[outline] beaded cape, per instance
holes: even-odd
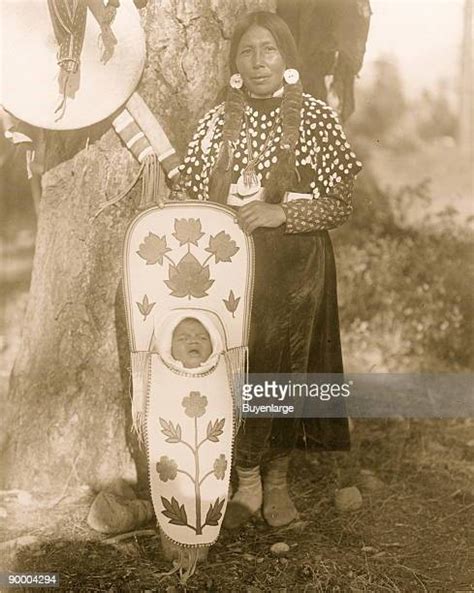
[[[312,194],[314,198],[323,197],[340,183],[355,176],[359,172],[361,165],[346,138],[335,112],[323,102],[314,98],[310,95],[304,93],[299,138],[295,151],[297,172],[300,180],[297,187],[288,190]],[[256,172],[264,186],[272,166],[277,163],[282,130],[280,114],[281,98],[261,99],[249,99],[245,109],[245,116],[238,142],[234,147],[234,155],[232,182],[236,183],[240,174],[248,163],[249,150],[253,158],[261,153],[269,135],[273,136],[256,167]],[[222,137],[222,130],[224,122],[224,105],[221,104],[210,110],[200,121],[195,134],[189,144],[182,168],[186,188],[193,198],[204,200],[209,199],[208,191],[210,174],[216,161]],[[249,136],[251,140],[251,148],[247,144],[247,121]]]

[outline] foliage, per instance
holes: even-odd
[[[435,89],[424,90],[419,97],[408,100],[405,96],[405,87],[396,62],[393,57],[387,56],[376,61],[373,77],[357,88],[357,111],[350,120],[349,129],[361,141],[371,145],[387,147],[399,153],[415,151],[425,145],[440,141],[449,144],[457,135],[458,121],[450,96],[450,88],[441,80]]]
[[[409,228],[404,217],[407,200],[429,201],[425,182],[416,187],[406,187],[394,195],[381,192],[372,180],[366,180],[359,189],[355,201],[360,205],[353,221],[336,234],[338,249],[338,275],[340,294],[341,327],[350,337],[351,348],[366,350],[377,348],[382,352],[383,365],[387,370],[440,371],[456,371],[472,367],[472,304],[471,287],[473,282],[472,235],[467,228],[458,226],[455,222],[456,209],[450,208],[438,215],[434,221],[427,217],[415,228]]]

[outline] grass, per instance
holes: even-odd
[[[291,492],[300,513],[299,520],[285,528],[271,529],[259,518],[237,533],[223,531],[216,545],[211,549],[207,564],[201,566],[185,588],[180,586],[176,576],[159,577],[171,567],[161,554],[159,539],[155,536],[136,537],[111,545],[107,544],[104,537],[89,530],[85,522],[92,495],[86,492],[79,498],[66,498],[63,503],[52,508],[48,501],[39,499],[24,507],[12,502],[6,505],[8,516],[3,534],[8,539],[25,534],[39,538],[35,545],[21,549],[4,568],[20,571],[51,571],[60,573],[61,590],[79,592],[195,591],[249,593],[282,591],[323,593],[446,592],[474,588],[474,574],[469,559],[469,533],[474,526],[472,476],[473,447],[468,445],[473,435],[473,422],[439,421],[409,422],[360,420],[355,423],[352,451],[348,454],[295,454],[291,480]],[[334,508],[334,489],[358,484],[363,494],[363,507],[358,511],[342,514]],[[363,487],[360,469],[373,470],[385,485],[379,490],[368,493]],[[271,544],[285,541],[291,548],[286,558],[275,558],[270,551]]]

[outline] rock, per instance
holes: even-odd
[[[372,546],[363,546],[361,549],[362,552],[369,553],[376,553],[378,552],[377,548],[376,548]]]
[[[99,532],[107,534],[114,534],[123,533],[137,529],[150,521],[153,516],[153,506],[149,501],[139,500],[131,500],[127,498],[118,496],[110,492],[100,492],[92,503],[87,519],[87,523],[93,529]]]
[[[39,538],[35,536],[22,536],[17,538],[0,543],[0,550],[2,554],[6,553],[10,553],[18,550],[25,547],[30,547],[38,545],[40,542]]]
[[[362,505],[362,496],[358,488],[354,486],[338,489],[335,494],[335,505],[338,511],[345,512],[354,511],[359,509]]]
[[[359,486],[362,491],[369,492],[376,492],[381,490],[385,487],[385,483],[369,470],[360,470],[360,476],[358,482]]]
[[[251,554],[247,553],[246,553],[244,554],[243,555],[243,559],[248,562],[251,562],[255,560],[255,556]]]
[[[271,553],[276,556],[283,556],[287,554],[290,550],[290,547],[284,542],[278,542],[274,544],[273,544],[270,549]]]

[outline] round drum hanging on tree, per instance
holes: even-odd
[[[0,104],[17,118],[38,127],[57,130],[71,130],[91,125],[108,117],[126,102],[137,86],[145,64],[145,40],[138,12],[132,0],[109,1],[107,5],[101,0],[3,0],[0,4],[2,75],[0,82]]]

